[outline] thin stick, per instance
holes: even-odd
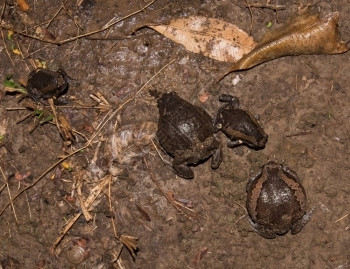
[[[78,39],[96,34],[104,31],[108,29],[114,25],[143,11],[151,5],[157,1],[158,0],[153,0],[153,1],[149,3],[144,7],[119,19],[113,22],[108,23],[100,29],[96,30],[69,38],[64,40],[58,41],[54,41],[46,39],[42,39],[36,36],[31,35],[15,30],[9,28],[4,26],[0,25],[3,29],[10,30],[19,35],[44,42],[57,45],[61,45],[74,41]]]
[[[345,218],[349,216],[350,213],[347,213],[347,214],[343,216],[337,220],[336,219],[335,223],[339,222]]]
[[[235,226],[244,218],[248,216],[246,213],[245,215],[243,215],[239,218],[237,218],[239,219],[235,221],[230,232],[232,235],[234,227]]]
[[[153,146],[157,153],[160,158],[164,164],[169,165],[171,165],[169,162],[164,159],[159,150],[153,139],[151,139],[151,141],[153,145]]]
[[[2,30],[1,33],[3,40],[5,50],[9,58],[12,63],[12,65],[14,65],[14,61],[12,59],[11,55],[10,55],[6,45],[5,38]]]
[[[154,182],[157,187],[168,201],[169,202],[179,211],[181,212],[180,208],[174,203],[172,199],[170,199],[170,198],[160,185],[159,183],[154,177],[149,168],[148,163],[146,159],[147,158],[143,158],[143,162],[144,162],[149,173],[152,181]]]
[[[56,247],[65,235],[70,229],[73,225],[79,218],[82,214],[81,212],[79,213],[78,213],[73,217],[69,220],[64,228],[61,232],[60,234],[50,248],[51,255],[52,254],[54,254],[55,250]]]
[[[110,176],[110,180],[108,184],[108,199],[110,211],[114,214],[114,210],[112,205],[111,194],[111,179],[112,179]],[[115,238],[117,238],[119,242],[120,241],[119,234],[118,236],[118,231],[115,223],[114,220],[115,217],[112,217],[111,220],[113,230]]]
[[[269,4],[268,2],[264,4],[254,3],[256,4],[251,4],[247,5],[248,8],[252,8],[250,7],[257,8],[263,8],[270,9],[275,11],[280,10],[284,10],[287,8],[283,5],[277,5]]]
[[[2,21],[6,6],[6,2],[5,0],[4,5],[1,13],[0,20],[0,26],[2,22]]]
[[[0,165],[0,170],[6,185],[8,192],[9,197],[11,201],[12,201],[12,196],[11,193],[8,183],[8,179],[7,181],[5,174],[4,176],[4,173]],[[19,223],[18,220],[15,208],[13,202],[12,202],[11,203],[11,204],[13,211],[16,222],[17,223]]]
[[[63,9],[65,4],[66,4],[68,0],[66,0],[61,6],[55,14],[49,21],[45,27],[46,28],[48,28],[53,21],[58,15],[62,9]]]
[[[0,189],[0,194],[2,191],[6,186],[6,184],[4,184]]]
[[[30,57],[40,51],[46,48],[48,45],[44,45],[46,46],[43,46],[40,48],[30,53],[25,56],[23,54],[23,59],[26,59]]]
[[[248,0],[245,0],[246,4],[247,8],[248,7],[250,14],[251,19],[250,28],[249,34],[253,33],[252,32],[253,26],[253,15],[250,4],[249,4]]]
[[[28,208],[30,220],[32,219],[32,214],[30,205],[29,200],[27,193],[26,192],[26,197]]]
[[[76,19],[70,14],[68,10],[64,7],[64,10],[67,15],[72,19],[76,27],[82,31],[85,30],[80,25]]]

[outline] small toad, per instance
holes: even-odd
[[[69,78],[67,74],[66,74],[64,70],[60,69],[57,72],[46,69],[36,69],[30,73],[28,79],[26,88],[28,92],[28,96],[35,101],[39,101],[41,99],[57,98],[62,95],[68,90],[69,84],[68,82]]]
[[[176,92],[164,93],[158,100],[159,115],[158,128],[156,135],[159,142],[166,152],[173,157],[172,166],[178,176],[187,179],[192,179],[194,176],[194,172],[188,165],[194,165],[211,157],[211,165],[212,169],[218,168],[222,159],[221,147],[219,142],[215,135],[215,128],[213,124],[213,120],[209,114],[202,108],[191,104],[178,96]]]
[[[262,167],[261,171],[256,176],[249,180],[246,190],[247,192],[247,201],[246,206],[251,219],[250,221],[255,230],[262,236],[268,239],[274,238],[278,235],[286,234],[290,229],[292,234],[296,234],[301,231],[305,224],[310,220],[313,209],[306,214],[307,202],[306,193],[297,174],[292,170],[285,166],[271,161]]]
[[[216,117],[215,123],[218,128],[224,132],[229,139],[227,146],[230,147],[235,147],[240,145],[245,144],[250,147],[255,149],[259,149],[264,147],[267,141],[268,137],[254,116],[248,111],[243,110],[239,108],[239,101],[236,97],[229,95],[224,94],[219,96],[219,101],[225,102],[227,104],[220,108]]]

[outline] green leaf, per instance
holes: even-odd
[[[11,89],[16,89],[15,91],[25,94],[28,94],[27,90],[19,84],[12,79],[13,75],[7,75],[3,83],[4,86]]]
[[[33,114],[39,118],[40,119],[44,112],[45,111],[37,109],[33,111]]]
[[[41,121],[41,124],[52,121],[54,117],[54,116],[55,115],[51,114],[49,115]]]

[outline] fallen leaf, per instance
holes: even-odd
[[[185,46],[186,50],[196,53],[200,53],[215,60],[234,63],[252,50],[256,44],[252,37],[235,25],[229,23],[218,19],[196,16],[174,19],[167,25],[146,25],[172,40]]]
[[[20,9],[20,10],[25,12],[29,10],[30,8],[26,0],[17,0],[17,4]]]
[[[339,34],[337,28],[339,17],[338,13],[334,12],[321,19],[320,20],[319,13],[312,13],[308,10],[304,10],[291,18],[283,25],[277,29],[269,31],[253,50],[233,65],[225,75],[233,71],[248,69],[264,62],[285,56],[297,55],[326,54],[334,54],[343,53],[349,50],[346,44],[340,40]]]

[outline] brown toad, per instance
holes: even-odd
[[[164,93],[158,100],[159,116],[158,125],[158,129],[156,134],[159,142],[166,152],[173,157],[172,167],[174,168],[176,174],[181,177],[187,179],[193,179],[194,173],[188,165],[194,165],[211,157],[211,167],[214,169],[218,168],[221,162],[222,158],[220,143],[215,136],[215,129],[212,118],[203,108],[193,105],[181,98],[174,92]]]
[[[255,230],[262,236],[269,239],[275,238],[278,235],[286,234],[290,229],[292,234],[298,233],[310,219],[313,209],[306,214],[307,202],[306,193],[297,174],[292,170],[285,166],[271,161],[262,167],[261,171],[256,176],[249,180],[246,190],[247,192],[247,209],[251,219],[251,223]]]
[[[218,99],[222,102],[227,102],[224,106],[220,108],[216,117],[215,123],[218,128],[222,130],[229,139],[228,144],[227,142],[228,147],[235,147],[240,145],[245,144],[252,148],[256,149],[263,148],[267,141],[268,137],[258,122],[252,114],[248,111],[243,110],[239,108],[239,101],[236,97],[229,95],[222,94]]]
[[[57,98],[63,94],[68,90],[69,84],[68,82],[69,78],[67,74],[66,74],[64,70],[60,69],[57,72],[46,69],[36,69],[30,73],[28,79],[26,89],[27,87],[28,95],[29,97],[38,102],[41,99]]]

